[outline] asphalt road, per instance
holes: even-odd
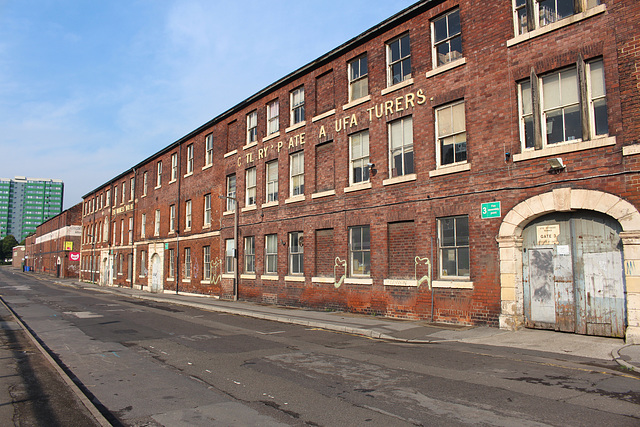
[[[112,423],[132,426],[249,425],[389,426],[394,425],[497,425],[504,426],[575,425],[640,426],[640,378],[618,370],[614,363],[570,356],[550,358],[549,354],[534,351],[454,343],[419,345],[391,343],[360,337],[140,300],[57,285],[0,268],[0,292],[4,301],[21,317],[63,364],[75,375]]]

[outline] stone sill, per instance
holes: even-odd
[[[409,86],[413,85],[414,81],[413,77],[403,81],[392,86],[390,86],[386,88],[381,91],[381,95],[383,96],[393,92]]]
[[[469,171],[471,167],[470,163],[465,162],[465,163],[443,166],[435,170],[429,172],[429,177],[433,177],[438,176],[451,174],[465,171]]]
[[[538,158],[586,150],[613,145],[617,144],[615,135],[610,137],[604,137],[587,141],[582,141],[570,143],[564,143],[554,144],[554,146],[548,146],[539,150],[529,150],[513,155],[513,161],[515,162]]]
[[[433,280],[432,283],[432,288],[441,288],[464,289],[473,289],[474,285],[472,281],[453,281],[437,280]]]
[[[431,70],[426,73],[426,78],[429,78],[466,64],[466,58],[463,57],[440,66]]]
[[[351,101],[351,102],[344,105],[343,106],[343,111],[362,104],[371,100],[371,96],[370,94],[356,100]]]

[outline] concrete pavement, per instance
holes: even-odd
[[[640,373],[640,345],[625,345],[623,339],[580,335],[541,330],[525,329],[513,332],[489,327],[470,327],[429,323],[425,321],[401,320],[333,311],[318,311],[300,308],[265,305],[243,301],[225,301],[209,296],[175,292],[150,293],[146,291],[119,287],[104,287],[75,280],[59,280],[55,283],[109,293],[127,295],[129,297],[201,308],[201,309],[317,328],[405,343],[424,344],[450,341],[516,348],[605,360],[614,360],[623,367]]]

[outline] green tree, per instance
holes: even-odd
[[[0,261],[4,262],[5,259],[11,259],[13,255],[12,252],[13,247],[18,245],[17,241],[13,235],[6,235],[2,240],[0,246]]]

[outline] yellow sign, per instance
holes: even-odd
[[[545,225],[536,227],[537,235],[537,245],[559,245],[558,238],[560,234],[560,226],[557,224],[553,225]]]
[[[73,242],[71,241],[65,241],[64,244],[64,250],[67,251],[72,251],[73,249]]]

